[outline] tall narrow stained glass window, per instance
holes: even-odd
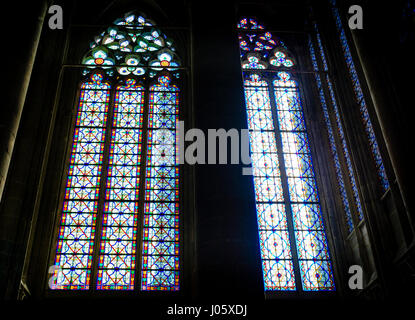
[[[332,263],[328,246],[313,165],[308,136],[298,84],[294,75],[296,62],[282,41],[276,38],[254,19],[246,18],[240,21],[238,25],[241,59],[248,123],[255,192],[264,285],[265,291],[334,291],[335,287]]]
[[[318,50],[315,50],[315,45],[311,35],[309,35],[308,42],[309,51],[319,94],[325,122],[327,128],[330,146],[335,166],[336,174],[346,219],[348,230],[350,233],[354,228],[353,215],[356,215],[359,220],[363,220],[363,211],[361,203],[351,159],[344,132],[339,109],[337,103],[331,79],[328,73],[328,66],[317,24],[314,21],[313,26]],[[344,160],[346,171],[346,178],[344,178],[341,162],[341,156]],[[336,135],[338,138],[342,154],[339,153],[336,143]],[[322,68],[325,74],[321,76],[318,60],[319,56]],[[351,192],[347,192],[346,183],[349,183]],[[325,94],[324,83],[327,85],[328,95]],[[329,114],[333,114],[335,120],[333,123]],[[326,95],[329,98],[326,100]]]
[[[56,252],[53,256],[55,268],[51,290],[111,290],[176,291],[180,289],[179,200],[179,169],[176,142],[176,129],[179,113],[179,99],[180,63],[171,39],[159,30],[152,21],[139,14],[131,13],[120,19],[95,38],[82,62],[85,66],[81,73],[85,79],[81,85],[69,165],[59,227]]]
[[[338,8],[336,6],[336,0],[330,0],[332,7],[332,13],[334,18],[340,41],[344,57],[352,84],[356,102],[357,102],[360,110],[362,122],[364,126],[372,155],[377,171],[380,183],[385,192],[389,187],[389,181],[377,141],[365,98],[363,93],[351,52]]]

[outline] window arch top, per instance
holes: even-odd
[[[107,74],[111,76],[115,74],[124,75],[148,76],[153,77],[160,71],[165,70],[171,71],[172,75],[178,78],[179,74],[177,71],[180,64],[172,39],[168,37],[157,27],[153,21],[144,17],[144,15],[135,13],[128,13],[123,18],[115,20],[114,23],[96,37],[90,45],[90,50],[83,56],[82,63],[88,66],[83,71],[84,76],[92,70],[98,68],[104,70]]]
[[[279,68],[289,68],[295,66],[295,61],[289,52],[285,44],[278,38],[274,36],[261,25],[253,18],[242,18],[238,24],[240,51],[243,69],[271,69],[276,67]]]

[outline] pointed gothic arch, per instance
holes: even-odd
[[[132,12],[117,20],[105,30],[95,37],[83,59],[82,77],[71,151],[65,187],[58,211],[60,216],[54,251],[50,254],[51,265],[55,266],[49,287],[54,290],[116,290],[179,291],[181,282],[180,209],[179,170],[175,131],[180,109],[180,61],[172,41],[149,19],[142,14]]]
[[[248,123],[253,171],[253,177],[256,196],[256,206],[264,286],[264,291],[336,291],[334,274],[314,169],[312,156],[299,88],[295,73],[296,67],[296,60],[282,41],[275,37],[253,18],[243,18],[238,24],[241,59]]]

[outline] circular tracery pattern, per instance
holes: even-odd
[[[157,72],[166,69],[172,72],[173,76],[179,77],[178,69],[180,62],[175,52],[172,40],[159,30],[151,20],[147,19],[142,15],[134,14],[127,14],[125,18],[116,20],[113,26],[108,27],[107,29],[94,39],[90,46],[91,50],[86,54],[82,61],[83,64],[90,65],[82,71],[84,75],[88,74],[92,69],[99,67],[103,68],[109,75],[113,75],[114,71],[121,75],[133,74],[138,76],[147,74],[151,77],[155,76]]]
[[[140,15],[128,14],[95,38],[88,53],[82,61],[86,66],[83,72],[87,79],[82,82],[66,186],[55,260],[55,269],[50,289],[67,290],[89,290],[93,287],[98,290],[144,290],[179,291],[179,170],[175,136],[179,110],[179,87],[175,84],[174,77],[178,77],[178,59],[171,41],[155,27],[153,22]],[[140,220],[144,221],[141,231],[139,227]],[[100,226],[100,232],[96,233],[97,222]],[[145,194],[144,200],[140,200],[139,194]],[[106,147],[110,155],[103,154]],[[153,81],[143,81],[154,76]],[[99,241],[98,250],[94,248]]]

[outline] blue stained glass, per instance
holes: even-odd
[[[285,213],[285,207],[279,167],[277,151],[268,86],[258,75],[253,75],[245,81],[245,94],[248,119],[248,128],[250,132],[250,140],[251,156],[253,168],[260,240],[261,257],[263,262],[264,284],[266,290],[296,290],[288,230]],[[263,118],[267,119],[263,125]]]
[[[179,78],[179,60],[172,40],[160,31],[152,21],[139,14],[129,13],[95,37],[82,61],[86,68],[81,71],[84,76],[89,75],[91,80],[83,83],[81,88],[63,204],[55,264],[58,268],[54,271],[52,289],[88,290],[92,288],[101,290],[179,290],[179,174],[175,133],[179,109],[179,88],[172,83],[172,78]],[[119,83],[113,89],[104,80],[103,74],[110,76],[112,82]],[[142,237],[137,235],[140,221],[144,221]],[[98,245],[95,238],[97,224],[100,232]]]
[[[263,26],[257,23],[256,19],[250,18],[243,18],[238,24],[238,28],[240,32],[238,36],[241,50],[241,56],[243,68],[248,68],[248,63],[253,63],[253,61],[249,61],[248,57],[253,53],[259,54],[261,59],[266,59],[272,56],[271,63],[277,63],[279,57],[273,56],[273,49],[278,48],[286,48],[285,44],[280,40],[276,38],[269,32],[265,31]],[[263,70],[262,63],[254,63],[252,69],[258,68]],[[294,62],[288,58],[286,61],[287,66],[292,66],[289,61]],[[274,53],[282,53],[280,50]],[[258,32],[262,30],[264,32]]]
[[[291,259],[281,259],[267,260],[262,257],[262,265],[263,273],[265,284],[265,290],[273,291],[274,290],[295,291],[296,289],[294,275],[294,270],[293,263]]]
[[[136,237],[138,217],[139,177],[141,153],[142,119],[144,100],[144,88],[133,79],[127,79],[125,85],[117,85],[114,109],[114,120],[111,135],[111,141],[107,183],[105,207],[103,219],[103,232],[101,241],[97,282],[97,289],[130,290],[134,289],[136,254]]]
[[[69,289],[86,290],[90,288],[93,247],[95,239],[95,229],[102,162],[102,158],[109,98],[110,85],[104,81],[102,74],[92,74],[90,82],[84,82],[81,86],[80,99],[77,114],[77,118],[70,160],[70,166],[66,186],[55,261],[55,265],[59,267],[54,274],[54,280],[51,289]],[[98,115],[97,119],[93,115]]]
[[[144,220],[141,281],[142,290],[178,291],[179,287],[179,215],[178,207],[179,195],[179,173],[175,131],[178,118],[179,91],[177,86],[171,83],[171,77],[162,75],[158,79],[158,83],[150,87],[149,117],[148,124],[148,152],[145,187],[145,197]]]
[[[331,264],[327,262],[327,260],[314,260],[300,260],[300,264],[301,276],[303,280],[303,286],[308,289],[304,289],[310,291],[330,290],[334,290],[334,285],[332,275],[333,271],[331,267]]]
[[[268,260],[274,260],[281,259],[285,260],[287,259],[291,259],[290,249],[289,251],[290,244],[288,240],[289,236],[287,230],[260,230],[259,232],[260,240],[260,244],[263,249],[263,259]]]
[[[363,220],[363,212],[358,192],[357,187],[356,181],[354,175],[354,171],[352,167],[351,160],[347,146],[340,118],[340,113],[336,101],[335,97],[332,83],[328,74],[326,76],[326,80],[329,90],[331,100],[336,120],[339,135],[341,140],[343,153],[345,157],[348,170],[349,177],[352,188],[353,195],[357,209],[358,213],[359,220]],[[328,71],[328,67],[322,43],[318,29],[317,25],[318,24],[314,23],[314,28],[316,32],[317,41],[321,58],[323,62],[324,71]],[[315,69],[318,69],[317,65],[315,65]]]
[[[179,60],[175,53],[175,49],[172,45],[172,41],[158,29],[152,21],[134,13],[126,17],[115,21],[113,25],[96,37],[94,42],[90,45],[91,49],[83,59],[83,63],[88,67],[83,70],[83,74],[87,74],[91,69],[100,68],[112,76],[115,71],[124,76],[131,75],[140,76],[148,73],[150,77],[154,77],[157,72],[167,68],[172,71],[176,70],[179,65]],[[151,27],[151,29],[143,30],[143,27]],[[178,73],[174,73],[173,76],[178,77]]]
[[[276,50],[273,55],[270,59],[270,64],[275,66],[278,67],[282,66],[287,67],[291,67],[295,64],[294,63],[292,59],[287,57],[286,53],[283,52],[279,50]]]
[[[335,166],[337,179],[340,193],[345,213],[346,222],[348,227],[348,231],[351,232],[354,228],[351,214],[351,210],[346,190],[342,171],[338,153],[334,136],[334,130],[331,123],[328,108],[326,102],[321,79],[317,62],[313,44],[312,43],[311,38],[309,38],[309,49],[314,71],[316,71],[315,76],[316,81],[321,103],[323,109],[323,113],[328,133],[330,146]],[[342,128],[339,117],[339,113],[336,113],[336,120],[339,127],[339,133],[342,132],[341,128]],[[343,151],[348,153],[345,141],[343,136],[342,141]],[[327,70],[327,65],[324,57],[324,69]],[[337,102],[331,95],[333,105]],[[320,51],[321,56],[323,57],[325,52]],[[328,76],[326,80],[329,80]],[[349,170],[350,173],[350,167]]]
[[[348,43],[344,28],[343,27],[339,11],[335,6],[337,1],[331,0],[332,6],[332,11],[335,21],[346,63],[352,83],[355,94],[356,100],[359,106],[362,119],[369,142],[369,143],[378,173],[379,178],[383,189],[385,192],[389,187],[389,181],[387,177],[386,172],[381,155],[369,114],[356,70]]]
[[[262,29],[254,19],[245,18],[237,26],[245,31],[240,33],[241,60],[244,78],[244,89],[246,105],[254,183],[264,285],[265,291],[296,291],[301,287],[303,291],[334,291],[335,286],[330,256],[322,219],[322,215],[302,108],[297,85],[288,72],[277,72],[277,78],[271,79],[266,70],[274,68],[292,68],[295,64],[280,40],[274,39],[269,32],[258,32],[251,34],[246,31]],[[281,169],[285,172],[287,188],[282,182]],[[257,44],[257,39],[267,40],[268,43]],[[288,216],[292,220],[292,224],[288,223]],[[296,280],[296,273],[301,278]],[[280,163],[279,157],[285,162]],[[266,63],[268,56],[270,64]],[[300,270],[295,270],[296,264]]]
[[[280,110],[292,110],[289,114],[294,122],[300,123],[296,126],[286,127],[280,125],[279,129],[282,141],[282,150],[285,163],[287,167],[286,171],[291,205],[298,258],[301,270],[301,276],[303,291],[335,290],[331,264],[326,237],[324,231],[317,188],[312,167],[312,163],[302,111],[293,111],[301,109],[301,104],[296,83],[287,72],[277,72],[278,79],[273,81],[273,85],[276,102],[278,122],[282,122]],[[301,204],[315,204],[312,211],[310,206],[300,205]],[[311,220],[313,228],[308,227]]]
[[[358,192],[357,185],[354,174],[354,169],[353,171],[351,160],[347,146],[346,141],[343,130],[340,120],[340,115],[335,98],[332,84],[328,75],[327,74],[326,78],[332,103],[336,118],[336,122],[341,140],[342,144],[343,153],[345,157],[348,170],[349,177],[352,188],[353,195],[358,212],[358,216],[360,220],[363,220],[363,210],[361,204],[360,198]]]
[[[266,63],[262,62],[257,56],[253,55],[248,55],[247,60],[247,61],[242,63],[242,68],[245,69],[266,69]]]

